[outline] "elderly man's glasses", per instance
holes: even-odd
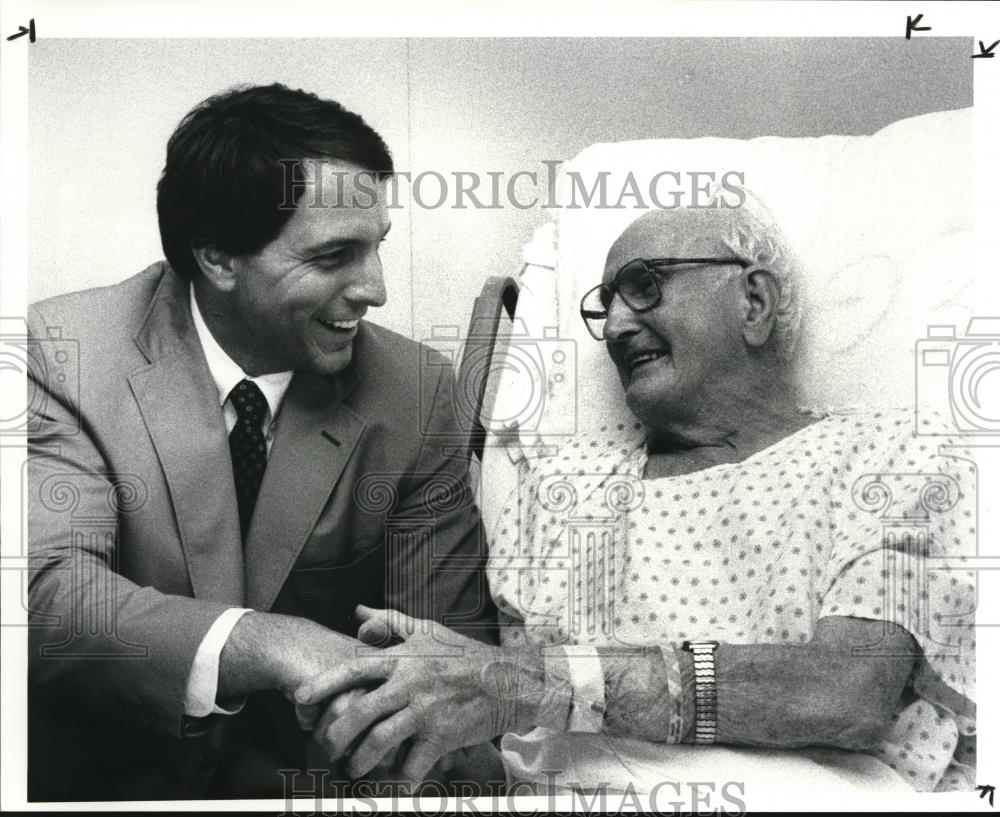
[[[633,312],[639,313],[647,311],[657,306],[662,298],[658,277],[664,277],[664,270],[682,266],[714,266],[737,265],[744,269],[750,265],[749,261],[736,258],[673,258],[643,259],[631,260],[619,270],[610,284],[601,284],[587,292],[581,301],[581,314],[590,333],[596,340],[605,341],[605,327],[610,306],[616,293]]]

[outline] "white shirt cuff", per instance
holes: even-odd
[[[223,708],[216,703],[217,696],[219,663],[221,652],[237,622],[249,610],[242,608],[230,608],[221,613],[206,633],[201,642],[194,658],[185,693],[184,715],[200,718],[215,714],[233,715],[242,710],[245,699],[230,702],[236,708]]]

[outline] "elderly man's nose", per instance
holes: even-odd
[[[624,302],[616,292],[607,310],[607,317],[604,328],[604,335],[605,339],[612,342],[624,339],[638,331],[634,312]]]

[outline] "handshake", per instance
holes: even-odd
[[[531,708],[522,692],[538,670],[497,647],[484,644],[435,623],[415,619],[401,613],[358,606],[356,613],[362,623],[356,641],[305,619],[248,612],[234,630],[220,660],[219,697],[263,687],[279,688],[294,705],[299,726],[312,732],[310,756],[340,768],[349,779],[391,779],[411,790],[432,773],[451,771],[501,783],[504,777],[498,754],[488,742],[508,731],[525,731],[533,726]],[[254,682],[247,674],[265,673]]]

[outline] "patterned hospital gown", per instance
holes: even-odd
[[[889,734],[872,754],[919,791],[969,789],[975,785],[974,631],[975,575],[962,563],[975,552],[975,465],[970,451],[951,439],[914,436],[911,410],[831,413],[740,463],[719,465],[685,475],[643,480],[647,451],[640,432],[619,426],[568,444],[550,457],[522,463],[518,489],[507,501],[490,536],[491,589],[506,622],[505,643],[676,645],[686,639],[716,639],[725,643],[806,643],[824,616],[850,616],[898,623],[912,634],[921,650]]]

